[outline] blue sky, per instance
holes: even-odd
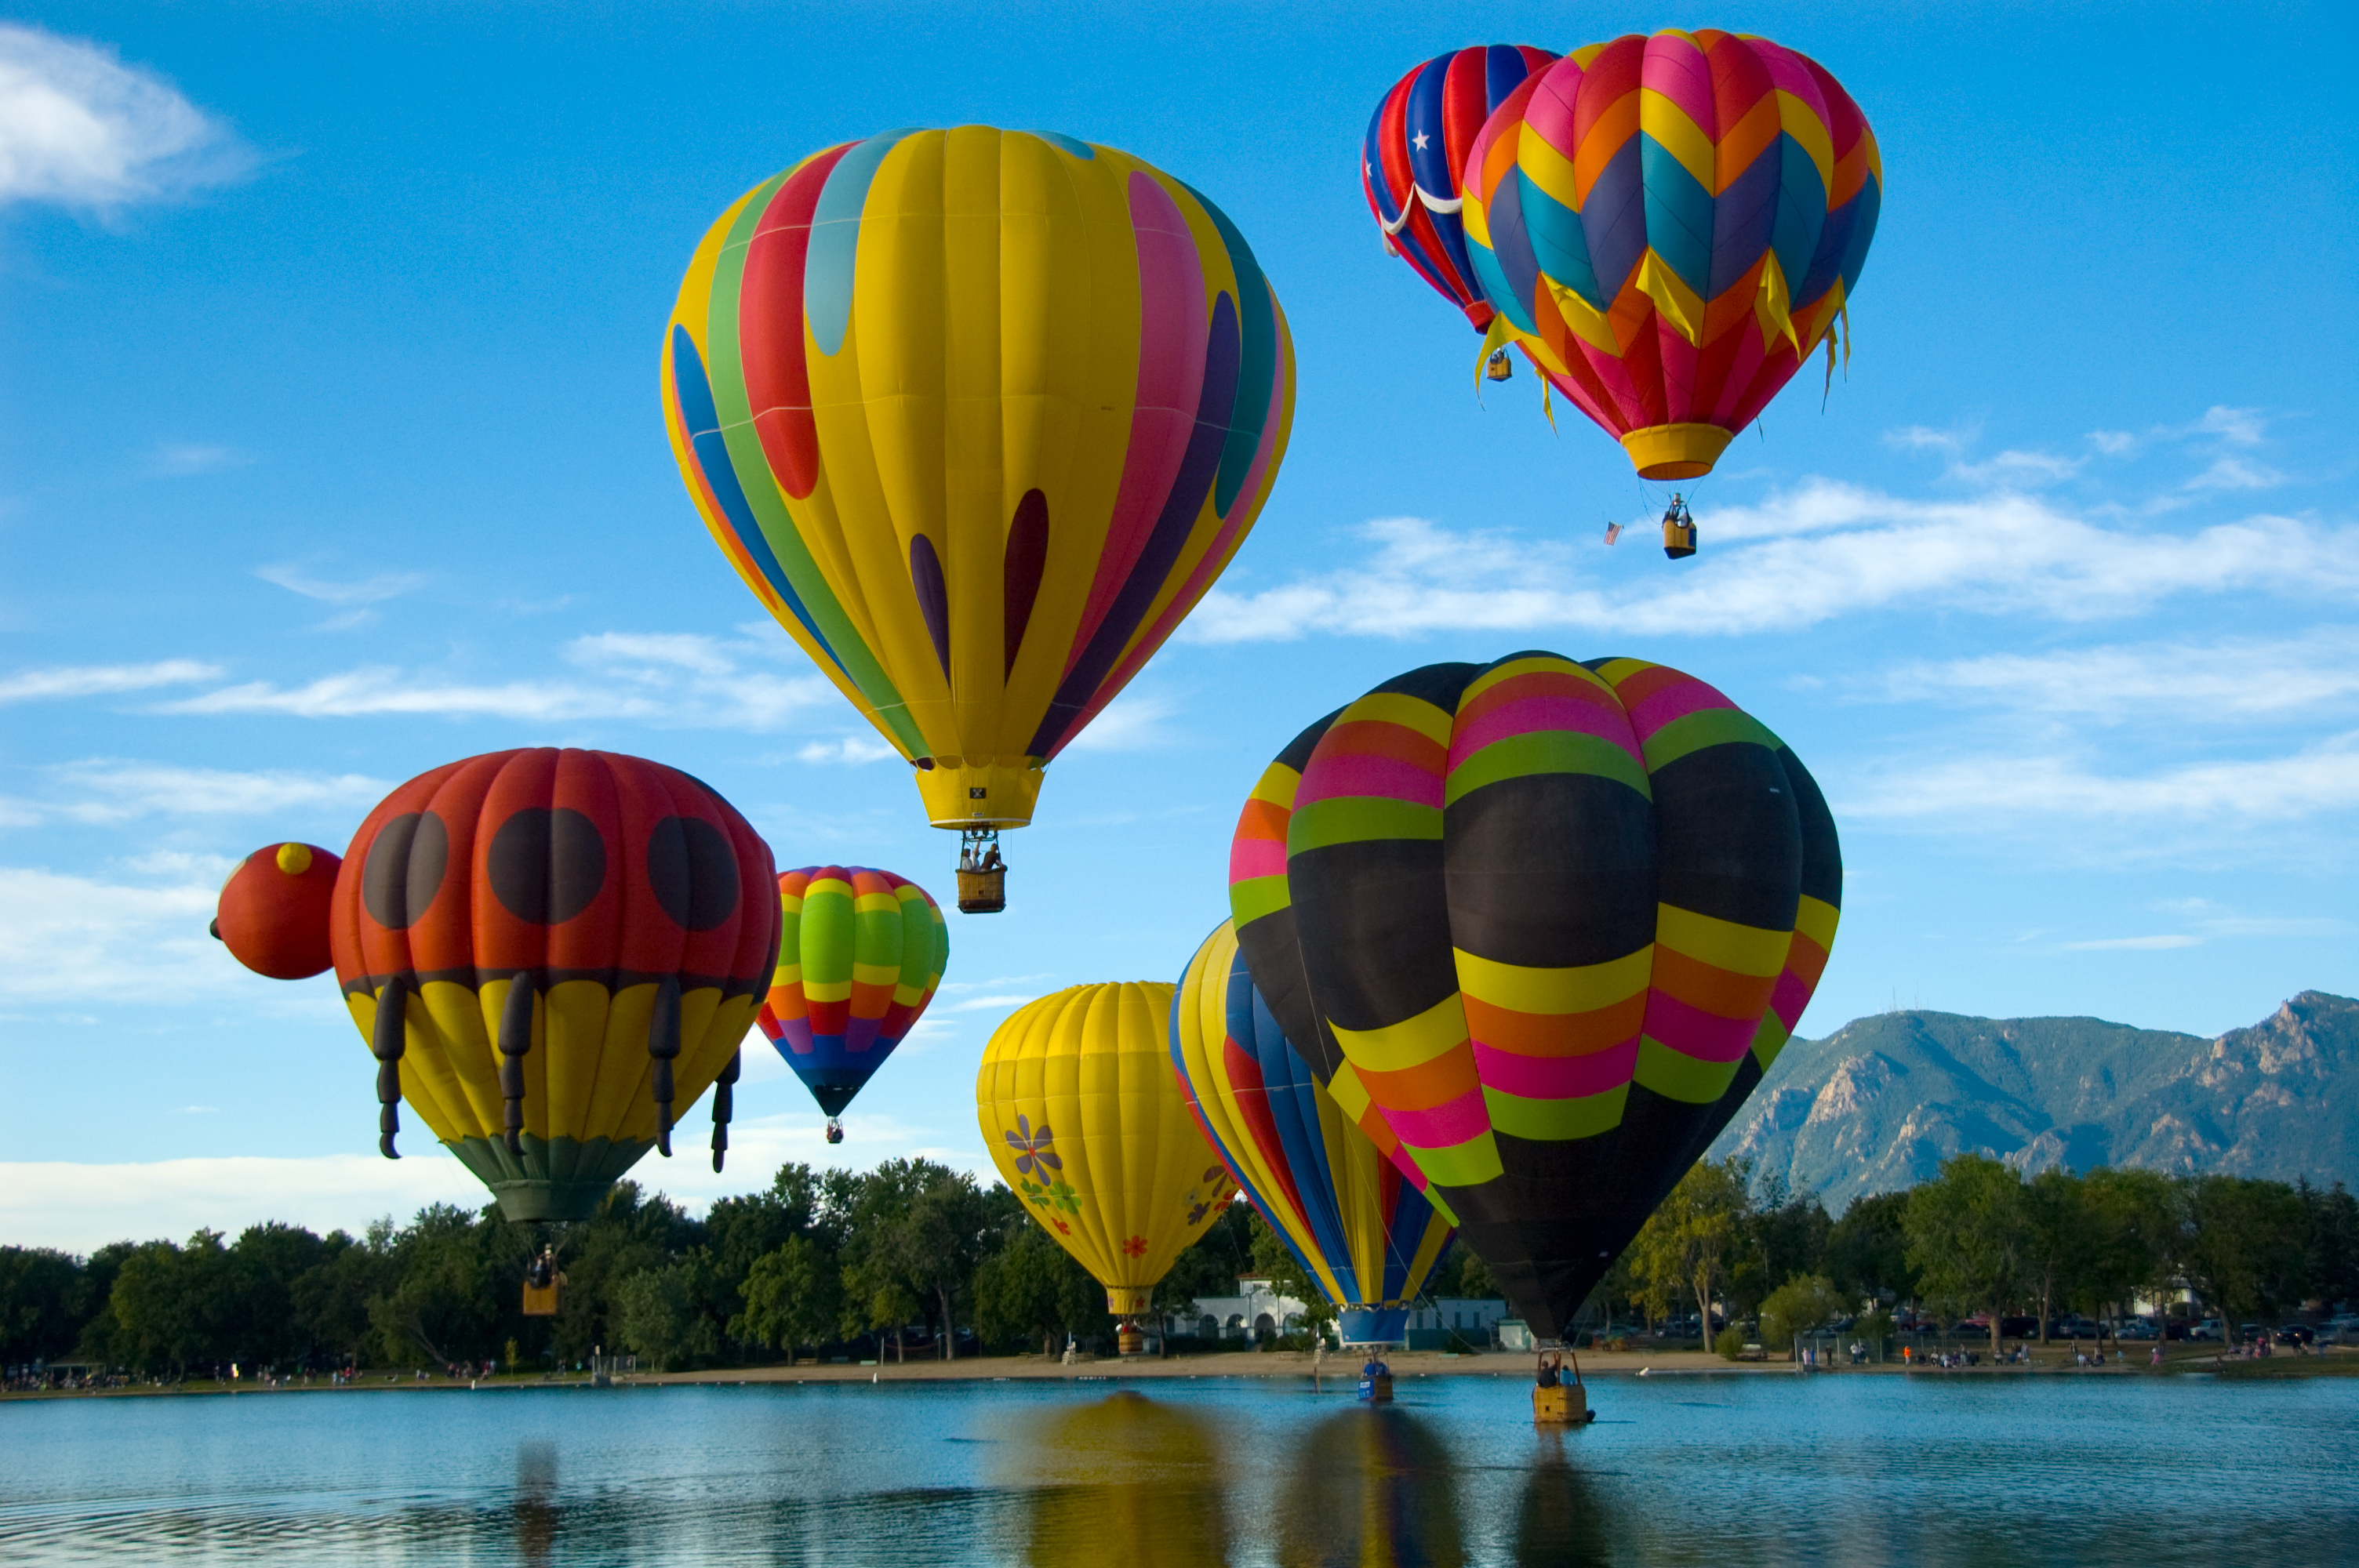
[[[948,895],[954,841],[920,825],[913,786],[745,591],[703,534],[666,449],[655,385],[660,327],[696,238],[738,192],[812,148],[902,124],[1053,128],[1136,152],[1207,192],[1247,235],[1290,315],[1301,386],[1290,452],[1260,524],[1211,600],[1049,778],[1035,827],[1010,838],[1011,912],[952,921],[950,978],[925,1026],[855,1104],[835,1152],[799,1085],[756,1049],[731,1172],[649,1160],[641,1175],[691,1201],[761,1183],[776,1160],[928,1155],[982,1169],[969,1086],[988,1032],[1018,1001],[1077,980],[1172,977],[1223,909],[1224,844],[1244,790],[1299,726],[1400,668],[1532,647],[1658,658],[1712,680],[1788,739],[1826,787],[1845,838],[1845,921],[1806,1033],[1895,1004],[1995,1015],[2072,1012],[2211,1033],[2257,1019],[2301,988],[2359,992],[2351,829],[2359,819],[2359,538],[2352,505],[2359,146],[2332,62],[2359,42],[2348,7],[1736,6],[1721,11],[1369,5],[1284,18],[1265,7],[0,5],[0,1239],[77,1245],[278,1217],[327,1226],[476,1190],[448,1158],[375,1159],[372,1064],[325,979],[283,986],[239,971],[203,934],[219,879],[246,849],[287,837],[338,847],[392,784],[451,758],[518,744],[590,745],[658,757],[713,782],[793,865],[831,859],[890,866]],[[1421,58],[1473,40],[1571,47],[1618,32],[1713,23],[1767,34],[1824,62],[1870,115],[1886,159],[1885,214],[1853,308],[1854,356],[1825,405],[1798,380],[1696,492],[1703,553],[1674,565],[1638,535],[1604,548],[1603,524],[1647,516],[1620,450],[1565,408],[1552,435],[1527,374],[1473,401],[1463,320],[1382,249],[1353,177],[1357,138],[1386,86]]]

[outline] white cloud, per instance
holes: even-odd
[[[876,740],[856,735],[848,735],[833,741],[810,742],[798,749],[796,756],[806,763],[859,765],[897,756],[893,748]]]
[[[83,697],[204,682],[221,677],[221,667],[185,658],[138,665],[57,667],[29,670],[0,677],[0,705],[29,700]]]
[[[2012,711],[2082,717],[2114,724],[2138,714],[2163,717],[2179,725],[2233,719],[2283,719],[2359,701],[2359,630],[2336,625],[2287,639],[2105,645],[2030,654],[2003,654],[1943,663],[1911,663],[1894,667],[1874,682],[1875,694],[1888,700],[1961,699]]]
[[[2201,938],[2182,934],[2159,935],[2079,941],[2061,944],[2061,951],[2104,951],[2120,950],[2139,951],[2168,950],[2190,947],[2199,945]]]
[[[231,448],[184,442],[167,441],[159,444],[149,456],[148,473],[158,477],[187,477],[244,465],[252,460],[250,457]]]
[[[2216,829],[2230,825],[2291,821],[2359,806],[2359,732],[2354,730],[2288,756],[2209,761],[2168,768],[2144,775],[2097,773],[2072,758],[2050,755],[1992,755],[1892,769],[1854,780],[1836,808],[1840,818],[1885,821],[1941,819],[1960,827],[2036,817],[2118,826],[2169,821]]]
[[[2121,456],[2135,450],[2138,444],[2138,438],[2127,432],[2103,430],[2087,432],[2085,438],[2100,452],[2109,456]]]
[[[337,582],[316,578],[291,565],[269,565],[255,569],[255,576],[309,599],[337,605],[366,605],[388,600],[425,582],[424,575],[413,573],[381,573],[353,582]]]
[[[357,774],[330,776],[287,771],[239,772],[95,759],[60,766],[49,771],[67,798],[47,807],[55,815],[83,823],[104,824],[148,816],[263,816],[318,806],[368,806],[392,788],[389,783]]]
[[[2268,489],[2284,482],[2284,477],[2278,470],[2224,455],[2216,460],[2202,472],[2187,481],[2184,489],[2190,492],[2227,492]]]
[[[1885,444],[1903,450],[1935,450],[1955,457],[1962,455],[1980,436],[1980,424],[1976,422],[1942,429],[1920,426],[1905,427],[1884,432]]]
[[[1145,750],[1169,743],[1173,738],[1166,721],[1180,710],[1179,702],[1167,694],[1129,691],[1120,694],[1088,724],[1066,749],[1072,752],[1121,752]]]
[[[253,165],[253,155],[224,124],[198,108],[163,79],[141,68],[125,65],[112,49],[21,25],[0,23],[0,202],[39,201],[106,212],[141,202],[175,199],[240,177]]]
[[[2010,449],[1978,463],[1953,462],[1947,471],[1947,478],[1989,486],[2027,485],[2059,481],[2077,475],[2085,460],[2069,459],[2043,452]]]
[[[2260,410],[2213,406],[2195,423],[2163,433],[2175,437],[2212,436],[2230,445],[2252,446],[2260,444],[2266,438],[2267,416]]]
[[[2033,496],[2004,492],[1962,501],[1911,502],[1821,480],[1761,503],[1699,516],[1705,553],[1700,561],[1632,583],[1610,579],[1578,563],[1571,542],[1502,532],[1454,532],[1420,518],[1381,519],[1356,529],[1367,546],[1355,564],[1256,592],[1213,589],[1182,626],[1183,639],[1212,643],[1299,638],[1314,633],[1406,638],[1442,630],[1543,631],[1556,628],[1629,634],[1734,634],[1800,629],[1859,611],[1937,607],[2075,622],[2140,612],[2174,595],[2260,591],[2348,597],[2359,590],[2359,530],[2311,528],[2289,519],[2256,518],[2182,534],[2104,526]],[[2285,571],[2289,552],[2305,561],[2300,574]]]
[[[0,995],[14,1004],[123,995],[127,977],[136,977],[142,995],[168,996],[223,989],[245,974],[206,931],[218,896],[216,884],[185,880],[148,886],[109,883],[35,868],[0,867]]]

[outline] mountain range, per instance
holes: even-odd
[[[1837,1216],[1857,1195],[1908,1187],[1934,1175],[1942,1160],[1963,1152],[1989,1152],[2028,1173],[2060,1164],[2079,1171],[2104,1164],[2359,1185],[2359,1000],[2305,990],[2261,1022],[2212,1038],[2138,1028],[2082,1017],[1995,1020],[1923,1011],[1891,1011],[1856,1020],[1823,1039],[1792,1041],[1709,1152],[1751,1158],[1758,1178],[1781,1176],[1794,1192],[1815,1191]]]

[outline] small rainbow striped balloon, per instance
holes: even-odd
[[[1387,1129],[1538,1335],[1559,1337],[1589,1291],[1760,1080],[1796,1026],[1826,963],[1838,918],[1842,869],[1835,825],[1810,774],[1772,733],[1701,680],[1636,659],[1572,660],[1535,651],[1485,665],[1436,664],[1401,675],[1304,731],[1265,773],[1242,814],[1232,852],[1231,907],[1256,989],[1346,1115]]]
[[[1499,313],[1491,330],[1519,344],[1556,387],[1622,443],[1642,478],[1669,480],[1701,476],[1822,341],[1828,344],[1859,277],[1880,211],[1883,175],[1877,144],[1863,113],[1833,76],[1810,59],[1765,39],[1713,30],[1667,31],[1583,47],[1531,77],[1484,124],[1467,157],[1462,217],[1470,261],[1484,296]]]
[[[934,900],[918,884],[889,871],[862,867],[821,866],[792,870],[777,878],[783,922],[775,976],[756,1022],[830,1118],[838,1116],[916,1023],[940,986],[947,957],[947,925]]]

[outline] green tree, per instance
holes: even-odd
[[[2232,1333],[2240,1320],[2301,1299],[2307,1214],[2296,1190],[2282,1183],[2214,1174],[2183,1178],[2179,1184],[2183,1218],[2179,1260],[2190,1286],[2218,1313]]]
[[[1239,1195],[1177,1258],[1172,1268],[1155,1287],[1151,1305],[1160,1316],[1193,1316],[1199,1299],[1234,1295],[1237,1279],[1256,1273],[1254,1238],[1259,1217],[1249,1201]],[[1027,1220],[1028,1228],[1039,1228]]]
[[[1846,1309],[1845,1298],[1825,1275],[1794,1275],[1765,1298],[1759,1309],[1761,1345],[1772,1355],[1793,1351],[1797,1336],[1828,1322]]]
[[[1300,1321],[1303,1331],[1322,1336],[1337,1318],[1334,1306],[1281,1235],[1255,1211],[1250,1211],[1251,1246],[1255,1275],[1268,1278],[1277,1293],[1306,1303]]]
[[[110,1294],[113,1330],[109,1358],[145,1370],[210,1371],[232,1360],[236,1303],[230,1257],[217,1231],[199,1230],[183,1248],[163,1240],[142,1245],[123,1260]]]
[[[614,1349],[625,1343],[620,1322],[617,1286],[640,1271],[664,1268],[704,1242],[704,1228],[666,1196],[644,1195],[636,1182],[619,1181],[590,1218],[563,1227],[558,1257],[569,1281],[563,1311],[548,1323],[549,1345],[561,1363],[581,1363],[598,1348]],[[504,1300],[517,1292],[526,1251],[538,1249],[538,1234],[531,1227],[515,1226],[516,1252],[512,1274],[504,1274],[501,1283]]]
[[[952,1330],[951,1307],[979,1258],[987,1211],[971,1178],[921,1158],[887,1160],[861,1178],[852,1195],[847,1215],[844,1275],[846,1314],[850,1327],[893,1331],[897,1359],[906,1356],[902,1332],[912,1320],[940,1307],[946,1348]]]
[[[1988,1314],[1992,1353],[1998,1354],[2000,1320],[2006,1307],[2021,1294],[2026,1281],[2027,1239],[2022,1182],[2015,1170],[1986,1155],[1967,1152],[1942,1162],[1938,1177],[1910,1192],[1905,1217],[1908,1262],[1918,1272],[1924,1291],[1946,1309],[1976,1309]]]
[[[1833,1223],[1815,1193],[1791,1194],[1782,1177],[1772,1175],[1755,1195],[1740,1226],[1741,1240],[1729,1267],[1728,1292],[1740,1309],[1754,1308],[1773,1286],[1794,1276],[1821,1273]]]
[[[973,1286],[977,1331],[986,1341],[996,1344],[1030,1343],[1037,1335],[1044,1355],[1054,1355],[1061,1335],[1100,1338],[1113,1332],[1113,1319],[1106,1310],[1104,1289],[1041,1227],[1025,1218],[977,1268]]]
[[[718,1334],[701,1308],[697,1277],[702,1260],[699,1253],[657,1268],[642,1269],[621,1280],[614,1289],[614,1314],[622,1343],[665,1371],[678,1371],[718,1351]]]
[[[2306,1249],[2310,1289],[2332,1310],[2341,1303],[2359,1300],[2359,1200],[2338,1180],[2329,1191],[2314,1187],[2304,1179],[2296,1189],[2305,1209]]]
[[[835,1337],[843,1315],[842,1274],[835,1258],[812,1233],[790,1235],[779,1247],[754,1261],[740,1290],[745,1309],[730,1324],[730,1334],[744,1341],[783,1351],[791,1368],[798,1345],[819,1346]]]
[[[1682,1288],[1694,1291],[1700,1315],[1710,1313],[1714,1283],[1724,1280],[1750,1214],[1748,1162],[1734,1156],[1720,1162],[1701,1161],[1690,1169],[1642,1227],[1629,1252],[1633,1274],[1651,1321],[1668,1315]]]
[[[1830,1230],[1825,1249],[1826,1272],[1838,1287],[1853,1297],[1898,1303],[1915,1298],[1919,1289],[1916,1271],[1908,1263],[1905,1214],[1909,1194],[1905,1190],[1856,1197]]]
[[[2082,1217],[2090,1234],[2080,1296],[2070,1303],[2077,1309],[2100,1314],[2109,1305],[2125,1304],[2140,1292],[2150,1295],[2158,1304],[2166,1303],[2177,1280],[2177,1204],[2172,1180],[2157,1171],[2100,1167],[2084,1177]]]
[[[87,1314],[84,1266],[79,1258],[51,1249],[32,1249],[0,1246],[0,1366],[60,1359],[72,1348],[82,1318]]]
[[[2038,1336],[2044,1346],[2048,1340],[2048,1326],[2057,1302],[2084,1296],[2096,1245],[2094,1217],[2089,1210],[2082,1179],[2065,1168],[2053,1166],[2034,1175],[2023,1187],[2021,1196],[2025,1281],[2038,1321]]]
[[[435,1204],[424,1209],[392,1242],[391,1287],[369,1299],[366,1311],[382,1355],[397,1365],[409,1350],[421,1351],[436,1367],[490,1355],[501,1327],[501,1271],[495,1268],[477,1213],[453,1205]]]

